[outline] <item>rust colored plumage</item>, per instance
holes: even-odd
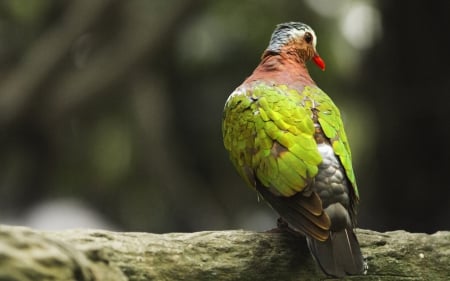
[[[264,80],[263,81],[271,82],[275,85],[288,85],[292,88],[301,92],[305,86],[315,85],[315,83],[309,75],[304,62],[301,61],[297,54],[283,53],[278,54],[272,53],[266,53],[261,62],[250,76],[244,81],[243,85],[251,85],[252,82]]]

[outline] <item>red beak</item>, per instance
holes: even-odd
[[[325,70],[325,63],[321,57],[320,57],[318,53],[315,53],[314,57],[312,59],[315,64],[323,71]]]

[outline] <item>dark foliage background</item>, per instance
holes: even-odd
[[[285,21],[302,21],[313,26],[319,38],[318,50],[328,64],[325,73],[310,66],[312,77],[335,101],[341,108],[353,150],[354,162],[362,199],[359,218],[360,226],[380,231],[399,229],[427,232],[450,228],[450,187],[447,181],[450,155],[448,53],[450,48],[448,2],[436,3],[350,0],[266,1],[137,0],[119,1],[110,0],[40,1],[10,0],[0,2],[0,222],[45,228],[78,227],[100,227],[126,230],[159,232],[241,228],[263,230],[272,227],[276,217],[266,205],[257,202],[255,193],[246,187],[234,170],[222,145],[221,134],[221,113],[226,98],[256,66],[275,25]]]

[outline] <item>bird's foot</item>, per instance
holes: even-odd
[[[277,219],[277,228],[272,229],[265,232],[272,233],[289,233],[289,234],[297,237],[302,236],[301,234],[290,228],[288,224],[284,219],[280,217],[280,218]]]
[[[283,218],[279,217],[277,220],[277,227],[282,230],[286,230],[289,229],[289,225],[288,224]]]
[[[272,233],[281,233],[286,232],[289,228],[288,224],[287,224],[281,217],[277,219],[277,227],[269,230],[265,232]]]

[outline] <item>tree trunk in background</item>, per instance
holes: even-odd
[[[383,24],[383,37],[372,50],[363,64],[363,71],[358,90],[367,97],[363,97],[374,106],[377,113],[378,128],[366,128],[370,130],[377,130],[375,159],[368,159],[375,168],[372,177],[375,181],[365,184],[370,199],[363,199],[372,213],[364,214],[365,217],[381,217],[384,225],[363,225],[381,230],[392,229],[406,229],[410,231],[431,231],[450,228],[450,189],[446,177],[449,172],[450,146],[450,129],[449,112],[450,82],[448,69],[450,44],[450,36],[448,36],[450,3],[445,1],[424,3],[420,1],[399,2],[386,0],[380,2]],[[407,199],[409,206],[404,206]]]

